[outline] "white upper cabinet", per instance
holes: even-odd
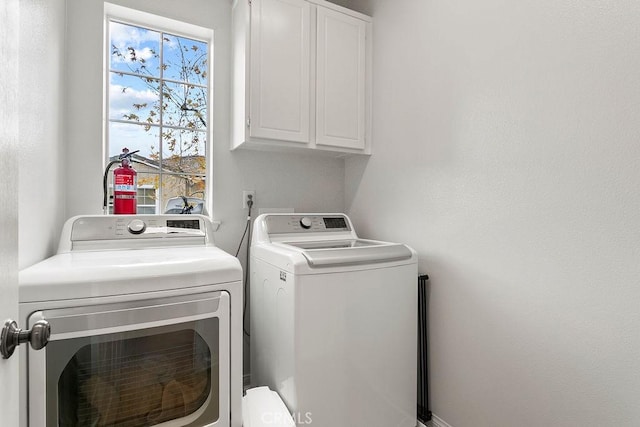
[[[371,18],[322,0],[235,0],[233,7],[232,141],[232,149],[242,147],[266,149],[275,148],[339,153],[370,154],[370,123],[371,105],[370,44]]]
[[[316,144],[323,145],[364,150],[365,146],[366,52],[366,23],[361,20],[333,10],[319,7],[317,11],[317,34],[316,115]]]
[[[310,3],[303,0],[252,0],[251,28],[250,71],[250,137],[306,143],[310,142],[310,71],[311,53],[309,48],[311,29]]]

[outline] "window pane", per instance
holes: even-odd
[[[160,87],[159,81],[154,79],[143,77],[133,76],[111,72],[110,77],[109,102],[109,119],[125,120],[142,123],[153,124],[158,124],[160,120],[159,107],[160,103],[159,99]]]
[[[206,129],[207,112],[207,89],[202,87],[183,84],[165,83],[163,87],[164,105],[163,118],[164,124],[183,127],[191,129]]]
[[[205,176],[201,175],[186,175],[164,174],[162,184],[162,199],[161,204],[163,213],[167,205],[167,201],[172,198],[184,196],[187,197],[191,196],[199,198],[203,198],[206,181]]]
[[[208,51],[206,43],[190,39],[167,34],[163,35],[163,75],[165,79],[177,80],[179,81],[206,85],[208,76]]]
[[[148,172],[151,170],[158,170],[157,168],[153,168],[145,165],[134,164],[135,168],[138,173],[137,175],[138,193],[138,204],[156,204],[156,199],[157,189],[159,188],[160,180],[160,175],[157,173]],[[144,195],[145,199],[144,198],[145,203],[141,203],[142,199],[140,195]]]
[[[111,21],[109,24],[110,32],[110,44],[111,48],[110,63],[111,69],[120,71],[133,72],[137,74],[159,77],[160,73],[159,66],[160,38],[160,33],[155,31]]]
[[[176,173],[204,174],[206,171],[205,149],[206,145],[206,132],[195,132],[184,130],[171,129],[165,128],[163,134],[163,158],[162,167],[168,169],[165,171]]]
[[[137,206],[137,214],[143,214],[147,215],[156,214],[156,207],[154,206]]]
[[[127,148],[131,151],[140,150],[138,155],[152,160],[158,158],[159,128],[154,126],[147,127],[143,125],[109,122],[109,157],[117,156],[121,154],[123,148]]]

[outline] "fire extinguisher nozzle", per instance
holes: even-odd
[[[134,154],[138,153],[141,150],[137,150],[130,152],[126,152],[119,155],[119,160],[126,159],[124,158],[129,158]]]

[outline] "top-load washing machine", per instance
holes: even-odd
[[[294,416],[297,425],[312,425],[320,427],[416,427],[417,395],[417,255],[406,245],[359,239],[348,216],[341,214],[265,214],[256,218],[252,242],[250,294],[251,376],[253,385],[265,385],[278,392]]]
[[[85,216],[72,218],[64,225],[58,254],[20,272],[19,283],[20,322],[32,327],[36,321],[46,320],[52,329],[49,343],[40,351],[23,348],[21,352],[24,381],[21,385],[21,425],[34,427],[71,426],[183,426],[240,427],[242,423],[242,269],[237,259],[214,246],[212,225],[207,218],[199,215],[140,215],[136,216]]]

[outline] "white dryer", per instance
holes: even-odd
[[[315,425],[321,427],[416,427],[417,397],[417,256],[413,250],[401,244],[359,239],[348,217],[343,214],[265,214],[256,218],[252,243],[250,293],[251,375],[253,385],[268,386],[279,393],[299,425]]]
[[[214,246],[211,223],[206,217],[197,215],[140,215],[136,216],[86,216],[71,218],[64,226],[57,255],[20,272],[19,297],[21,322],[31,327],[36,321],[45,319],[51,326],[50,342],[43,350],[21,349],[25,381],[21,385],[21,425],[35,427],[95,425],[143,425],[237,427],[242,426],[242,269],[237,259]]]

